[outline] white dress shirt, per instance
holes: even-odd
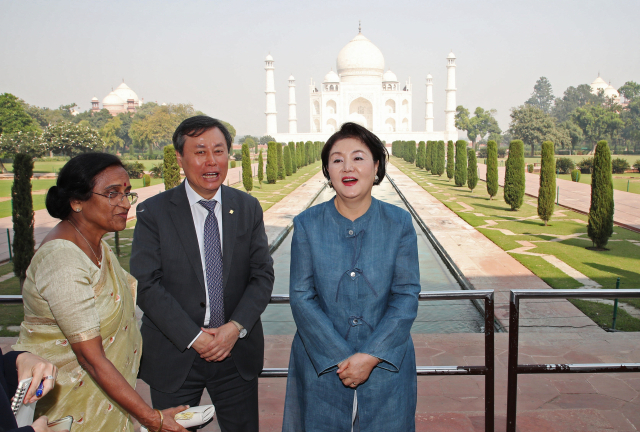
[[[206,305],[205,306],[205,315],[203,327],[208,327],[210,319],[210,312],[206,273],[206,266],[204,250],[204,227],[205,221],[210,212],[198,202],[202,200],[209,201],[215,201],[219,204],[215,205],[214,213],[218,222],[218,227],[220,238],[221,254],[223,243],[222,214],[221,191],[220,187],[211,200],[207,200],[201,196],[191,188],[187,179],[185,179],[185,188],[196,232],[204,276]],[[192,341],[188,346],[189,349],[202,332],[200,332]]]

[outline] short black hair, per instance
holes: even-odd
[[[328,161],[331,149],[337,141],[344,139],[351,138],[357,139],[367,146],[371,152],[375,162],[380,162],[376,173],[378,180],[374,181],[374,185],[380,184],[384,178],[386,173],[386,164],[389,156],[387,148],[376,135],[361,125],[351,122],[347,122],[342,125],[339,131],[335,132],[327,141],[322,150],[321,156],[323,173],[326,179],[330,180],[328,168]]]
[[[219,129],[224,136],[227,144],[228,152],[231,153],[232,139],[228,130],[220,120],[207,116],[201,115],[185,119],[177,128],[174,133],[172,139],[175,150],[182,155],[187,135],[188,137],[197,137],[209,130],[215,128]]]
[[[51,216],[63,220],[67,218],[71,211],[71,200],[87,201],[91,197],[95,182],[96,177],[106,169],[112,166],[119,166],[124,168],[122,161],[116,156],[108,153],[85,153],[74,157],[67,162],[60,171],[55,185],[48,190],[45,203],[48,211]]]

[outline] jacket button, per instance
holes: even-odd
[[[200,305],[202,308],[205,308],[206,304],[203,302],[201,302]]]
[[[351,272],[350,276],[353,278],[356,276],[355,272]]]
[[[349,235],[353,235],[354,234],[353,230],[349,230],[348,233]]]

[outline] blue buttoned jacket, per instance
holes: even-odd
[[[359,422],[361,431],[415,431],[415,414],[417,394],[415,354],[410,330],[417,313],[420,284],[417,239],[410,214],[404,210],[373,198],[370,208],[364,215],[354,221],[345,218],[337,211],[333,200],[312,207],[295,218],[291,252],[290,293],[291,308],[297,327],[291,350],[283,429],[287,432],[311,431],[350,432],[355,390],[344,386],[336,374],[337,364],[355,353],[366,353],[383,360],[373,370],[368,380],[357,388]]]

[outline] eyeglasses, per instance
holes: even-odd
[[[134,192],[127,193],[111,192],[107,195],[102,194],[94,192],[91,193],[105,197],[109,199],[109,204],[112,206],[116,206],[121,205],[125,196],[130,205],[136,204],[138,198],[138,194]]]

